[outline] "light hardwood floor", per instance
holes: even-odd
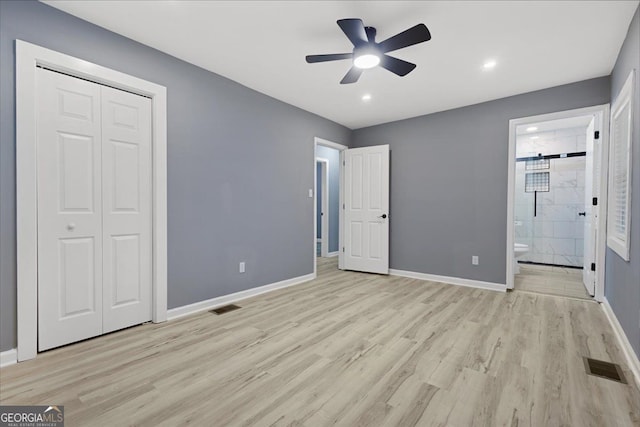
[[[569,268],[551,266],[527,264],[520,264],[520,274],[515,275],[515,289],[524,291],[591,300],[592,298],[587,292],[583,283],[582,270]]]
[[[502,293],[410,279],[337,271],[335,258],[320,261],[318,280],[241,301],[242,309],[219,316],[206,312],[162,324],[147,324],[41,354],[35,360],[1,369],[0,400],[2,404],[64,404],[67,426],[181,425],[214,426],[239,425],[445,426],[496,425],[523,426],[640,426],[640,395],[606,318],[597,303],[519,292]],[[584,374],[582,355],[620,363],[631,386]]]

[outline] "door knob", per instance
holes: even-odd
[[[387,217],[387,215],[385,214],[380,215],[382,216],[378,216],[378,218],[381,218],[386,219]]]
[[[75,223],[72,222],[67,225],[67,229],[70,231],[73,231],[74,230],[76,226]]]
[[[578,216],[585,216],[586,218],[586,212],[580,212],[579,211]]]

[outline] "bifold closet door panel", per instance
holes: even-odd
[[[102,118],[102,150],[103,172],[102,179],[103,219],[103,333],[146,322],[151,320],[152,271],[151,233],[152,229],[151,108],[151,99],[107,87],[101,87]]]
[[[102,166],[100,85],[39,68],[37,72],[37,143],[38,269],[38,347],[40,351],[102,334],[102,246]]]

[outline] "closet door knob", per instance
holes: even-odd
[[[73,231],[75,229],[76,225],[76,224],[72,222],[67,225],[67,229],[70,231]]]

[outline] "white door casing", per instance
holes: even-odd
[[[103,215],[103,333],[142,323],[151,319],[152,280],[151,275],[151,126],[151,99],[103,86],[102,95]]]
[[[344,150],[344,260],[343,269],[384,274],[388,274],[389,268],[389,145],[384,145]]]
[[[592,205],[592,198],[597,196],[596,186],[599,179],[594,179],[596,176],[594,149],[595,118],[593,118],[587,127],[586,136],[585,187],[585,191],[584,222],[583,227],[584,231],[583,268],[583,282],[588,293],[593,296],[595,289],[595,272],[591,268],[591,263],[595,264],[596,244],[597,209],[594,209]]]
[[[39,91],[37,144],[38,196],[38,315],[39,338],[38,347],[40,351],[100,334],[102,330],[102,247],[101,140],[100,87],[95,84],[43,69],[38,69],[37,82]]]
[[[512,248],[515,240],[514,221],[515,177],[516,149],[517,129],[521,126],[529,126],[536,123],[561,119],[591,115],[596,117],[596,128],[600,133],[600,138],[594,143],[594,161],[596,170],[593,188],[597,189],[598,199],[598,205],[593,208],[595,212],[597,237],[594,241],[596,265],[594,299],[599,302],[604,301],[605,262],[606,243],[607,206],[608,202],[607,180],[609,164],[608,154],[609,146],[609,104],[595,106],[509,120],[508,171],[507,214],[506,267],[506,284],[508,289],[513,289],[514,283],[513,259],[514,255]]]
[[[37,121],[37,68],[43,67],[83,79],[151,98],[152,140],[152,288],[152,322],[162,322],[167,320],[167,91],[166,87],[65,54],[20,40],[15,40],[16,116],[16,217],[17,285],[17,361],[25,361],[36,357],[38,341],[38,279],[39,275],[37,253],[38,244],[37,179],[37,140],[36,135]]]

